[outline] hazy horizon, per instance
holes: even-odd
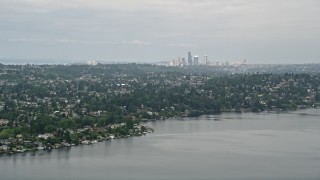
[[[66,63],[81,62],[91,60],[103,61],[148,63],[168,61],[177,57],[187,57],[187,52],[191,51],[193,55],[198,55],[200,59],[204,55],[208,55],[209,61],[220,62],[234,62],[246,59],[248,64],[293,64],[320,63],[320,17],[320,0],[268,0],[228,0],[224,1],[214,0],[141,0],[132,1],[128,0],[117,1],[113,0],[64,0],[0,0],[0,60],[23,60],[19,63],[27,63],[32,60],[61,61]]]
[[[38,65],[45,64],[51,65],[50,64],[54,65],[58,65],[58,64],[62,65],[83,64],[87,64],[93,60],[85,60],[65,59],[12,59],[0,58],[0,64],[9,65],[19,65],[34,64]],[[137,61],[131,60],[133,61],[125,60],[118,61],[116,60],[97,60],[96,63],[107,64],[128,64],[132,63],[143,64],[153,64],[164,65],[168,65],[169,61],[152,61],[154,60],[146,61]],[[312,64],[320,64],[320,62],[310,62],[290,63],[266,63],[268,62],[262,63],[252,63],[248,62],[250,63],[244,63],[247,65],[295,65],[300,65],[307,64],[305,65]],[[223,65],[227,62],[218,62],[223,64],[219,65]],[[232,61],[230,65],[234,64],[233,63]],[[215,63],[211,65],[215,66]]]

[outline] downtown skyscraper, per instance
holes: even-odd
[[[199,64],[199,60],[198,56],[195,56],[194,59],[193,64],[194,66],[198,66]]]
[[[188,53],[188,65],[191,65],[189,66],[193,65],[192,55],[190,51]]]

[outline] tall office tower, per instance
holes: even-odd
[[[208,58],[208,56],[206,55],[204,55],[204,65],[209,65]]]
[[[195,56],[194,59],[194,66],[198,66],[199,64],[199,60],[198,56]]]
[[[182,58],[182,66],[186,66],[187,64],[186,59],[184,58]]]
[[[175,66],[181,66],[182,62],[180,57],[179,57],[175,59],[177,60],[176,61]]]
[[[192,61],[192,56],[190,50],[188,53],[188,65],[192,65],[193,64]]]

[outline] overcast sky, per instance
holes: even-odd
[[[320,0],[315,0],[0,0],[0,58],[27,59],[89,60],[137,61],[144,62],[167,61],[177,57],[186,57],[189,50],[195,55],[202,56],[207,54],[210,61],[227,61],[231,62],[246,59],[248,63],[320,63]]]

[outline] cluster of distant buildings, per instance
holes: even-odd
[[[215,61],[217,62],[209,61],[207,55],[203,55],[203,57],[201,58],[197,55],[193,56],[190,50],[187,55],[187,58],[183,57],[179,57],[175,58],[168,62],[161,62],[156,64],[156,65],[173,66],[177,67],[188,66],[233,66],[237,66],[246,64],[246,60],[241,60],[236,62],[230,63],[228,61],[224,62]],[[98,63],[107,64],[114,64],[114,63],[118,64],[120,62],[107,61],[101,62],[103,61],[90,60],[85,63],[88,65],[92,65],[94,66],[100,64]]]
[[[90,65],[97,65],[98,63],[98,62],[94,60],[91,60],[87,61],[87,64]]]
[[[229,62],[222,63],[220,62],[210,62],[207,55],[205,55],[200,59],[198,55],[192,56],[192,54],[190,50],[188,53],[187,59],[183,57],[178,57],[174,59],[173,59],[164,65],[171,66],[197,66],[201,65],[208,66],[225,66],[234,65],[232,64],[238,65],[245,64],[246,62],[246,60],[245,60],[230,64]]]

